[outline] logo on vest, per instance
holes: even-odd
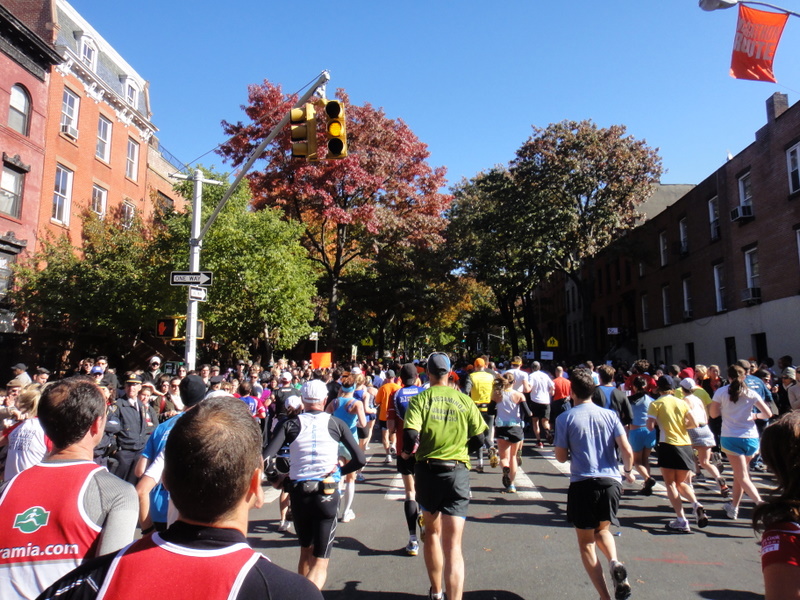
[[[29,534],[34,532],[47,525],[49,518],[49,512],[41,507],[37,506],[28,509],[22,513],[16,515],[13,527],[18,529],[23,533]]]

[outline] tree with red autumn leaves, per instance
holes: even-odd
[[[372,263],[379,254],[409,247],[427,248],[441,244],[446,223],[444,213],[452,198],[440,191],[446,181],[444,167],[432,168],[427,161],[429,154],[427,148],[401,119],[391,119],[368,103],[361,106],[351,105],[345,91],[339,88],[336,95],[346,108],[348,155],[345,159],[312,161],[291,157],[291,142],[288,127],[264,150],[262,168],[248,175],[255,210],[267,206],[280,208],[287,219],[299,221],[305,225],[304,243],[311,259],[322,267],[326,282],[330,341],[336,344],[342,277],[354,263]],[[249,123],[221,123],[229,139],[219,152],[235,166],[241,165],[296,101],[296,97],[284,94],[280,86],[265,80],[262,84],[249,86],[248,104],[243,107]],[[316,100],[319,155],[324,156],[324,137],[325,117],[322,101]]]

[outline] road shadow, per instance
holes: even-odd
[[[733,590],[725,589],[723,590],[707,590],[698,593],[699,597],[709,600],[763,600],[763,595],[748,591]]]
[[[334,547],[342,550],[355,551],[360,556],[406,556],[405,548],[389,549],[374,549],[367,546],[362,542],[352,537],[337,536],[334,542]]]
[[[360,581],[348,581],[342,590],[325,590],[321,593],[326,600],[365,600],[369,599],[384,600],[416,600],[427,597],[427,593],[413,594],[402,592],[370,590],[359,589]],[[475,590],[473,591],[464,591],[463,600],[526,600],[516,593],[499,590]]]

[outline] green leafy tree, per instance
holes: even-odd
[[[535,247],[538,264],[549,270],[562,272],[574,282],[581,295],[584,314],[585,339],[589,353],[596,353],[591,311],[591,292],[594,282],[591,270],[584,268],[586,262],[634,226],[640,216],[636,208],[651,195],[662,173],[661,161],[656,150],[626,134],[626,128],[620,124],[602,129],[589,120],[580,122],[568,121],[552,124],[543,129],[534,127],[532,136],[521,146],[511,164],[510,172],[518,191],[519,205],[529,224],[530,242]]]

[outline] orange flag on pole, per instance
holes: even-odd
[[[789,14],[771,12],[754,9],[739,3],[739,14],[733,49],[730,73],[732,77],[741,79],[776,82],[773,71],[773,60]]]

